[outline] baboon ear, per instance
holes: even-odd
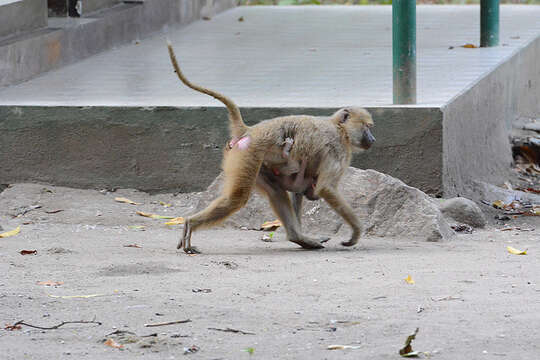
[[[344,123],[349,119],[350,115],[350,113],[348,109],[343,109],[342,113],[341,111],[339,122],[342,123]]]

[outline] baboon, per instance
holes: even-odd
[[[205,209],[186,218],[183,234],[177,246],[187,253],[199,252],[191,245],[192,232],[200,228],[215,225],[245,205],[255,187],[267,196],[272,208],[284,226],[288,240],[308,249],[323,248],[321,242],[327,240],[311,238],[301,233],[300,216],[303,195],[309,198],[323,198],[352,227],[352,234],[349,240],[340,243],[345,246],[352,246],[356,244],[361,232],[360,223],[352,208],[342,197],[336,186],[350,163],[353,151],[369,148],[375,140],[370,131],[373,121],[369,112],[362,108],[352,107],[341,109],[327,117],[318,117],[303,115],[285,116],[263,121],[249,128],[244,122],[238,106],[231,100],[218,92],[193,84],[184,76],[179,67],[170,42],[168,48],[171,61],[179,79],[187,86],[192,89],[211,96],[222,102],[227,108],[229,115],[229,125],[232,138],[224,154],[222,166],[225,176],[222,194]],[[288,158],[299,162],[302,171],[301,178],[296,177],[301,173],[289,175],[277,174],[271,169],[284,164],[281,160],[276,163],[273,159],[286,138],[292,138],[294,143],[289,150]],[[287,191],[294,191],[292,205]],[[291,181],[299,186],[292,190],[289,185]]]

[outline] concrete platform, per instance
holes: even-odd
[[[540,114],[540,72],[537,59],[540,55],[540,6],[501,6],[501,47],[468,50],[459,46],[479,42],[479,6],[417,6],[418,104],[413,106],[392,106],[391,39],[391,6],[310,6],[304,7],[240,7],[180,29],[107,52],[0,91],[0,140],[18,147],[26,132],[38,141],[43,158],[29,155],[24,146],[16,151],[0,149],[0,182],[31,180],[75,186],[101,186],[191,190],[203,189],[217,173],[221,146],[226,142],[226,113],[216,101],[181,86],[172,72],[166,51],[165,38],[171,39],[187,76],[195,82],[222,92],[237,102],[250,122],[290,113],[328,114],[340,107],[353,104],[370,108],[375,117],[377,146],[355,161],[355,165],[379,169],[431,193],[451,195],[463,192],[468,181],[474,179],[497,181],[502,178],[511,161],[508,132],[514,117]],[[72,165],[61,166],[65,159],[57,147],[62,142],[70,142],[68,155]],[[83,127],[92,135],[76,138]],[[87,159],[83,168],[77,165],[77,158]],[[110,160],[120,154],[126,159],[120,162]],[[149,160],[159,159],[160,169]],[[105,130],[116,127],[114,134]],[[77,157],[77,149],[85,149]]]

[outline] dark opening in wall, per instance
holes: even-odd
[[[77,3],[82,0],[47,0],[48,4],[48,17],[66,17],[68,16],[73,17],[79,17],[80,15],[77,9]]]

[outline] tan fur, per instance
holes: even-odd
[[[305,248],[322,248],[321,240],[308,237],[302,234],[300,228],[300,215],[303,193],[310,199],[321,197],[352,227],[353,232],[350,240],[341,244],[348,246],[356,244],[361,232],[360,224],[352,209],[337,191],[337,185],[345,170],[350,164],[353,151],[369,147],[374,140],[369,129],[374,124],[371,115],[365,109],[352,107],[339,110],[330,117],[318,117],[302,115],[287,116],[263,121],[251,127],[245,125],[238,108],[233,101],[216,92],[193,84],[187,80],[180,70],[170,43],[168,47],[172,63],[180,80],[190,88],[209,95],[223,102],[229,111],[230,127],[234,145],[225,151],[222,165],[225,176],[225,181],[222,194],[205,209],[187,218],[184,228],[184,233],[177,247],[189,253],[198,251],[191,246],[191,237],[192,231],[217,224],[245,205],[255,187],[267,196],[274,211],[283,224],[289,240]],[[302,163],[302,171],[292,175],[276,175],[271,169],[287,166],[288,161]],[[286,138],[292,138],[294,142],[288,151],[286,160],[281,154]],[[243,148],[236,143],[238,139],[249,140],[249,146]],[[287,190],[295,193],[291,204]]]

